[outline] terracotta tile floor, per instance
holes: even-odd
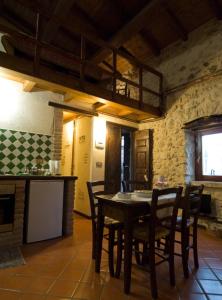
[[[110,278],[108,270],[107,259],[107,255],[103,254],[101,273],[97,275],[94,271],[94,263],[91,259],[91,232],[90,221],[76,216],[74,225],[75,233],[73,237],[66,238],[26,245],[22,249],[23,254],[27,263],[26,265],[8,269],[0,270],[0,300],[63,300],[72,299],[105,300],[122,300],[129,299],[147,300],[151,299],[149,287],[149,274],[133,266],[132,273],[131,295],[124,295],[123,290],[123,275],[120,279]],[[168,277],[168,268],[167,264],[162,264],[157,268],[159,299],[202,300],[222,300],[222,239],[216,238],[209,234],[203,230],[199,230],[199,244],[200,268],[194,271],[191,254],[190,259],[190,277],[187,281],[183,276],[180,258],[176,258],[176,288],[170,287]]]

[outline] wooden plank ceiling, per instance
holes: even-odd
[[[38,0],[34,1],[24,0],[0,0],[0,31],[4,33],[1,26],[6,26],[21,33],[31,36],[44,43],[62,51],[58,52],[45,48],[39,52],[39,57],[36,58],[37,47],[28,39],[21,40],[20,36],[3,35],[1,39],[7,54],[13,55],[17,59],[23,59],[24,63],[35,59],[35,63],[40,61],[43,67],[67,76],[80,79],[81,71],[81,65],[77,64],[74,58],[81,59],[82,55],[83,45],[85,50],[84,59],[99,66],[100,68],[93,67],[93,65],[86,65],[84,70],[86,75],[84,79],[87,83],[102,87],[112,79],[104,70],[111,72],[115,71],[122,76],[132,68],[133,63],[126,59],[126,57],[134,58],[142,64],[153,57],[160,55],[163,49],[178,40],[187,41],[190,32],[213,18],[222,19],[222,0],[154,0],[150,1],[144,0],[85,0]],[[129,118],[138,121],[152,117],[157,117],[161,115],[160,105],[153,108],[149,103],[138,107],[138,109],[124,107],[124,100],[127,107],[132,102],[125,93],[125,99],[117,100],[111,98],[109,102],[98,100],[96,93],[89,101],[95,110]],[[118,50],[124,57],[117,56],[117,70],[113,70],[113,59],[110,49],[106,47],[100,47],[104,44]],[[33,89],[35,83],[26,82],[26,90]],[[0,65],[7,68],[4,56],[0,57]],[[81,35],[88,38],[83,44]],[[18,69],[14,71],[25,72],[25,66],[24,70]],[[77,90],[82,90],[76,86],[72,87]],[[75,96],[69,102],[76,101]],[[78,101],[85,101],[79,96]],[[44,78],[50,81],[50,76]],[[73,95],[78,92],[73,91]]]

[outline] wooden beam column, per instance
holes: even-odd
[[[143,103],[143,70],[141,66],[139,69],[139,108],[141,108]]]
[[[81,50],[80,57],[81,61],[80,68],[80,78],[83,84],[84,78],[84,74],[85,58],[86,54],[84,53],[86,53],[85,44],[85,39],[81,34]]]
[[[216,16],[218,20],[222,20],[222,6],[218,0],[209,0],[210,2],[210,4],[214,12],[214,13]]]
[[[41,14],[37,13],[36,18],[36,33],[35,37],[36,41],[35,47],[34,60],[34,67],[33,74],[36,75],[38,74],[40,61],[40,53],[41,49],[40,45],[39,41],[40,43],[40,15]]]
[[[115,50],[113,50],[113,74],[112,83],[113,91],[112,89],[113,94],[113,98],[115,98],[116,92],[116,78],[117,62],[117,54]]]

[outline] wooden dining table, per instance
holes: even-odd
[[[101,258],[102,250],[103,234],[104,226],[104,220],[105,216],[112,218],[119,221],[123,223],[124,229],[124,291],[127,295],[130,291],[131,276],[132,258],[132,251],[133,229],[133,223],[139,219],[139,217],[146,216],[150,213],[150,205],[152,198],[152,193],[150,190],[150,194],[142,197],[136,196],[135,193],[128,193],[124,194],[125,193],[111,194],[97,195],[96,198],[98,201],[98,213],[96,245],[96,257],[95,270],[98,274],[100,271]],[[172,199],[173,194],[169,197],[164,196],[160,197],[163,201],[167,201]],[[127,194],[130,195],[128,199]],[[180,206],[181,208],[182,203],[181,201]]]
[[[98,274],[100,271],[101,258],[104,224],[104,217],[106,216],[122,222],[124,227],[124,292],[128,294],[130,291],[132,256],[132,244],[133,222],[140,217],[149,214],[150,210],[150,204],[151,198],[131,199],[118,199],[118,197],[112,194],[106,195],[105,193],[104,195],[95,196],[98,201],[98,209],[97,238],[96,243],[97,247],[96,254],[96,261],[95,270]]]

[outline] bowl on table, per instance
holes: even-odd
[[[121,199],[127,199],[125,200],[130,199],[131,199],[132,194],[127,192],[118,192],[117,195],[118,198]]]
[[[135,190],[134,192],[135,196],[145,198],[151,198],[152,196],[152,190]]]

